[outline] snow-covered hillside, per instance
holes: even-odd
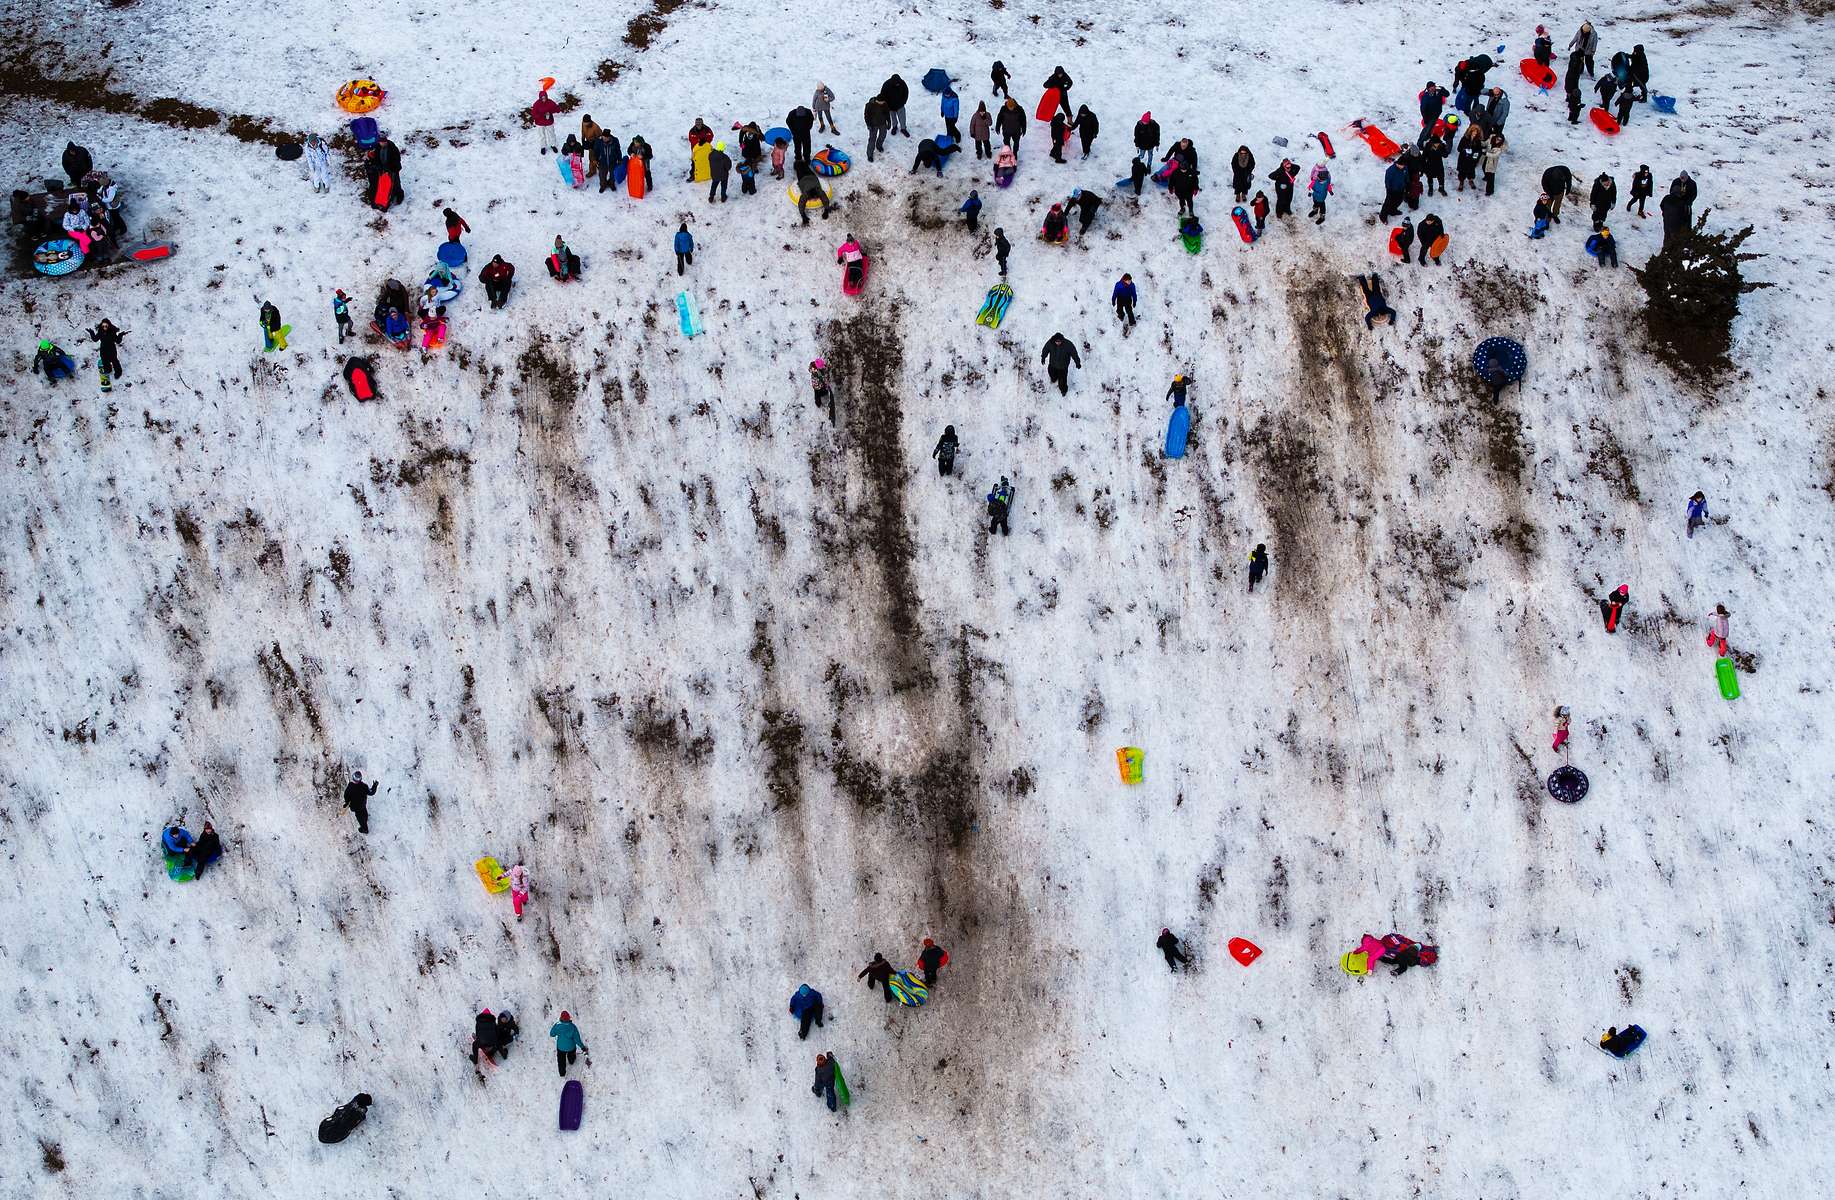
[[[1831,37],[1824,4],[1695,5],[1598,14],[1600,58],[1642,42],[1676,117],[1645,108],[1610,142],[1515,73],[1540,19],[1562,47],[1585,12],[1304,1],[1243,11],[1098,3],[415,5],[19,2],[5,34],[0,155],[21,187],[78,140],[126,184],[134,233],[177,243],[172,261],[55,281],[9,274],[0,367],[0,814],[7,979],[1,1195],[18,1196],[863,1195],[1639,1197],[1803,1195],[1829,1173],[1835,912],[1829,723],[1832,443],[1822,375],[1829,352]],[[1758,227],[1732,375],[1704,390],[1650,352],[1631,274],[1594,268],[1582,203],[1542,242],[1524,238],[1542,169],[1564,161],[1577,177],[1694,174],[1713,227]],[[1411,135],[1418,89],[1482,49],[1515,102],[1496,196],[1431,199],[1452,237],[1444,266],[1396,266],[1376,219],[1383,168],[1344,127],[1358,116]],[[777,181],[718,206],[684,182],[689,122],[775,124],[826,80],[850,151],[864,161],[861,106],[893,70],[912,83],[911,137],[838,181],[839,213],[803,229]],[[425,276],[449,205],[467,217],[474,265],[501,253],[519,268],[508,308],[461,296],[445,351],[376,354],[383,402],[350,399],[329,303],[342,286],[363,325],[381,280]],[[942,178],[907,173],[917,138],[942,129],[920,76],[942,65],[971,113],[1000,58],[1028,115],[1060,62],[1103,125],[1089,161],[1052,164],[1035,120],[1011,190],[959,157]],[[265,139],[338,130],[337,85],[362,73],[391,91],[379,117],[403,149],[407,203],[382,217],[360,204],[360,175],[322,196]],[[546,74],[568,111],[657,146],[654,194],[567,190],[522,117]],[[1328,221],[1281,220],[1253,247],[1233,235],[1226,160],[1246,143],[1264,177],[1287,151],[1309,171],[1324,129],[1338,145]],[[1133,122],[1145,110],[1205,156],[1204,252],[1185,254],[1167,194],[1123,195]],[[90,369],[52,390],[29,367],[40,336],[70,348],[104,315],[125,329],[126,386],[98,396]],[[889,1008],[853,978],[876,949],[906,967],[929,934],[952,955],[926,1008]],[[592,1048],[583,1130],[560,1134],[547,1026],[567,1008]],[[215,821],[229,852],[200,882],[168,882],[155,851],[170,820]],[[1351,979],[1338,955],[1392,929],[1441,946],[1434,968]],[[1108,198],[1089,236],[1057,249],[1034,238],[1045,207],[1079,185]],[[525,1039],[482,1079],[465,1056],[478,1007],[514,1009]],[[1492,333],[1528,346],[1529,378],[1494,403],[1467,360]],[[1593,791],[1572,808],[1545,794],[1555,704]],[[1012,238],[1013,309],[998,332],[976,326],[997,225]],[[480,854],[529,865],[536,891],[521,923],[472,874]],[[1728,604],[1744,698],[1720,699],[1701,614]],[[1194,374],[1192,454],[1161,457],[1172,373]],[[840,1055],[855,1102],[837,1118],[808,1089],[818,1049]],[[1352,274],[1383,270],[1399,323],[1366,333]],[[1660,241],[1657,207],[1613,220],[1623,262],[1641,265]],[[361,1089],[377,1104],[347,1143],[319,1145],[318,1120]],[[1046,387],[1039,348],[1061,330],[1081,351],[1067,398]],[[874,258],[865,295],[841,296],[834,250],[851,231]],[[827,994],[829,1024],[801,1043],[784,1004],[803,981]],[[1002,473],[1018,487],[1010,537],[988,537],[982,496]],[[365,839],[339,801],[352,769],[382,781]],[[550,283],[540,260],[558,233],[588,260],[582,284]],[[1107,306],[1122,271],[1140,284],[1141,325],[1124,341]],[[1152,947],[1162,925],[1188,940],[1201,969],[1173,977]],[[1597,1052],[1600,1031],[1635,1020],[1651,1040],[1624,1062]],[[811,404],[805,364],[835,365],[838,420]],[[260,354],[259,299],[294,326],[287,353]],[[1628,582],[1628,625],[1608,637],[1593,601]],[[947,422],[968,451],[948,479],[926,457]],[[699,300],[707,335],[683,339],[672,302],[684,283]],[[1273,555],[1269,587],[1245,594],[1244,562],[1257,541]],[[1144,747],[1146,782],[1118,783],[1114,750]],[[669,238],[686,219],[699,249],[678,281]],[[1683,503],[1700,488],[1715,521],[1688,541]],[[953,214],[972,185],[987,204],[978,238]],[[1266,952],[1243,970],[1223,950],[1240,934]]]

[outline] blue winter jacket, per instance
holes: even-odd
[[[556,1039],[556,1050],[563,1052],[569,1052],[585,1048],[577,1027],[570,1021],[559,1021],[550,1028],[550,1036]]]
[[[1113,303],[1124,298],[1130,302],[1136,301],[1137,291],[1136,287],[1132,282],[1118,281],[1113,288],[1111,300]]]
[[[976,213],[981,209],[982,203],[977,195],[972,195],[959,207],[958,212],[963,213]]]
[[[1389,166],[1386,170],[1384,176],[1384,184],[1387,191],[1397,194],[1402,193],[1406,187],[1407,181],[1407,170],[1397,163]]]
[[[694,242],[691,235],[684,229],[675,234],[673,243],[675,252],[679,254],[691,253],[694,248]]]
[[[345,298],[334,296],[332,302],[334,317],[341,318],[347,315],[348,311],[348,303]]]
[[[1687,518],[1691,520],[1699,518],[1705,520],[1707,513],[1707,505],[1705,500],[1698,501],[1690,499],[1687,508]]]
[[[960,109],[960,102],[958,96],[952,91],[947,91],[942,94],[941,105],[941,116],[946,120],[954,120],[958,118]]]
[[[385,320],[385,333],[391,340],[399,340],[407,336],[409,332],[409,323],[406,317],[398,312],[392,312]]]
[[[1330,190],[1330,180],[1328,175],[1322,175],[1314,183],[1310,189],[1310,194],[1313,201],[1317,203],[1323,203]]]
[[[806,1012],[811,1011],[822,1004],[822,995],[805,983],[801,986],[791,999],[789,1005],[789,1014],[800,1019]]]

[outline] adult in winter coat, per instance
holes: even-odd
[[[1582,59],[1588,77],[1592,79],[1595,69],[1594,62],[1598,44],[1598,37],[1590,21],[1583,21],[1567,48],[1571,52]]]
[[[222,842],[212,823],[205,821],[201,832],[195,842],[185,851],[182,862],[192,870],[194,879],[201,879],[206,867],[216,860],[222,853]]]
[[[790,130],[793,140],[794,161],[807,161],[812,157],[811,134],[814,124],[815,118],[809,107],[797,106],[786,115],[785,126]],[[869,153],[872,147],[869,143]]]
[[[1195,194],[1199,189],[1197,173],[1182,165],[1174,169],[1168,180],[1169,189],[1179,201],[1178,214],[1183,215],[1189,213],[1195,216]]]
[[[1492,135],[1486,142],[1480,161],[1480,166],[1485,178],[1485,195],[1489,196],[1494,194],[1497,167],[1502,155],[1507,149],[1509,143],[1500,135]]]
[[[960,106],[960,99],[953,90],[946,87],[940,98],[940,115],[945,124],[945,134],[959,144],[961,140],[961,134],[958,125]]]
[[[1420,144],[1419,159],[1425,194],[1432,196],[1437,183],[1439,192],[1443,197],[1446,193],[1444,182],[1445,159],[1448,153],[1448,144],[1438,136],[1428,136]]]
[[[1473,124],[1459,140],[1456,155],[1456,171],[1458,182],[1457,190],[1463,192],[1469,184],[1476,189],[1476,177],[1485,144],[1484,134]]]
[[[530,117],[538,135],[541,155],[558,151],[554,129],[554,117],[559,111],[559,107],[549,96],[546,90],[542,90],[530,109]]]
[[[1199,161],[1195,146],[1190,138],[1182,138],[1175,143],[1161,160],[1162,164],[1172,161],[1191,173],[1195,180],[1199,173]]]
[[[1079,235],[1086,233],[1093,223],[1095,217],[1103,202],[1092,189],[1074,189],[1069,198],[1069,205],[1079,211]]]
[[[87,331],[87,337],[98,344],[98,367],[112,378],[120,378],[122,373],[118,352],[119,345],[127,333],[116,328],[110,320],[103,318],[95,328]]]
[[[968,131],[971,139],[975,145],[977,160],[992,157],[991,137],[993,128],[993,116],[987,109],[985,102],[979,102],[976,110],[970,117]]]
[[[1613,97],[1618,88],[1618,81],[1615,75],[1609,71],[1599,76],[1595,86],[1596,93],[1599,98],[1599,106],[1609,110],[1612,104]]]
[[[806,984],[802,984],[789,1002],[789,1013],[800,1022],[798,1039],[806,1039],[811,1025],[819,1026],[823,1025],[824,1002],[820,993]]]
[[[1650,67],[1642,44],[1636,44],[1631,53],[1630,72],[1630,82],[1639,100],[1647,98],[1650,78]]]
[[[283,351],[287,349],[287,327],[283,325],[280,310],[270,301],[263,301],[259,310],[258,317],[264,340],[264,345],[267,350]]]
[[[1004,145],[1013,149],[1016,154],[1027,129],[1027,118],[1023,110],[1014,99],[1008,96],[995,119],[995,129],[1000,133]]]
[[[80,186],[83,179],[93,168],[93,158],[87,149],[68,140],[61,161],[64,170],[69,179],[69,186],[74,189]]]
[[[841,133],[833,116],[832,107],[836,94],[823,82],[819,82],[813,94],[811,108],[818,123],[817,127],[821,132]]]
[[[695,243],[688,229],[686,222],[682,222],[673,239],[673,249],[675,254],[678,276],[685,274],[685,265],[691,265]]]
[[[947,147],[940,147],[935,140],[928,138],[920,140],[911,173],[926,167],[933,168],[938,177],[942,176],[947,156],[960,152],[960,146],[953,144]]]
[[[832,1112],[837,1111],[838,1101],[835,1084],[838,1061],[832,1054],[817,1054],[812,1094],[826,1100],[828,1109]]]
[[[1011,244],[1005,236],[1002,228],[996,227],[994,231],[994,253],[996,258],[999,275],[1003,278],[1007,275],[1007,262],[1011,249]]]
[[[709,203],[714,202],[717,194],[721,203],[728,199],[728,183],[733,163],[731,157],[725,152],[725,142],[715,142],[708,159],[710,184],[708,198]]]
[[[686,135],[686,139],[690,147],[691,151],[700,145],[711,144],[714,139],[713,131],[706,123],[703,117],[697,116]]]
[[[1488,100],[1485,106],[1477,115],[1476,120],[1488,133],[1503,134],[1510,109],[1510,100],[1501,88],[1493,87],[1487,92]]]
[[[1276,193],[1274,211],[1276,217],[1292,216],[1295,183],[1299,173],[1298,165],[1284,157],[1279,166],[1267,178],[1273,183]]]
[[[876,952],[867,966],[857,975],[857,979],[865,978],[868,988],[881,987],[886,1003],[892,1003],[896,1000],[890,989],[889,982],[893,972],[893,967],[883,954]],[[949,454],[953,457],[954,451],[953,425],[946,428],[945,438],[950,442]],[[932,453],[940,459],[940,474],[950,474],[949,470],[941,465],[943,442],[939,441],[938,451]]]
[[[1081,157],[1088,159],[1092,145],[1099,132],[1099,123],[1095,114],[1086,106],[1079,105],[1075,125],[1075,129],[1080,140]]]
[[[564,1078],[568,1068],[575,1060],[578,1053],[590,1053],[567,1011],[563,1010],[558,1021],[550,1027],[550,1037],[555,1039],[558,1071]]]
[[[1048,366],[1048,379],[1059,387],[1061,395],[1068,394],[1068,368],[1073,364],[1080,370],[1082,363],[1074,345],[1062,332],[1056,332],[1048,339],[1041,352],[1041,360]]]
[[[1417,230],[1419,245],[1419,256],[1417,265],[1426,265],[1431,253],[1436,266],[1440,261],[1440,252],[1432,249],[1445,232],[1443,223],[1437,214],[1429,213],[1421,222]]]
[[[594,151],[594,145],[605,131],[588,113],[582,116],[579,139],[586,156],[586,176],[591,177],[599,171],[602,165],[609,167],[609,164],[601,164]]]
[[[501,309],[507,301],[512,284],[514,269],[513,265],[505,261],[501,255],[494,255],[491,260],[479,273],[479,278],[485,288],[485,293],[491,309]]]
[[[1047,89],[1055,88],[1059,89],[1059,102],[1062,110],[1067,119],[1072,117],[1070,98],[1072,79],[1060,64],[1044,82],[1043,87]]]
[[[1133,139],[1137,157],[1149,163],[1160,142],[1160,128],[1149,111],[1142,114],[1133,131]]]
[[[799,164],[798,189],[798,206],[801,222],[805,226],[809,224],[808,208],[812,203],[820,207],[822,219],[828,220],[830,211],[828,197],[820,179],[806,161]]]
[[[1136,323],[1135,307],[1137,298],[1137,290],[1130,274],[1124,273],[1112,289],[1112,303],[1116,310],[1118,318],[1126,325],[1131,326]]]
[[[347,1103],[338,1107],[334,1112],[322,1121],[318,1128],[318,1139],[321,1143],[330,1144],[340,1143],[366,1120],[367,1110],[373,1103],[373,1098],[367,1093],[358,1093]]]
[[[1386,220],[1400,214],[1408,178],[1408,169],[1400,160],[1391,163],[1384,171],[1384,200],[1379,213],[1379,220]]]
[[[1265,576],[1269,563],[1268,555],[1264,544],[1258,543],[1249,555],[1248,580],[1248,590],[1252,593],[1255,587]]]
[[[1231,159],[1232,190],[1237,203],[1242,203],[1247,197],[1253,186],[1254,156],[1247,146],[1242,145]]]
[[[869,163],[874,161],[875,153],[885,151],[891,121],[890,112],[883,98],[876,95],[866,102],[863,111],[863,118],[868,134],[867,154]],[[807,162],[807,155],[799,154],[797,162]]]
[[[882,85],[879,95],[884,102],[890,115],[892,128],[906,136],[910,136],[905,111],[909,98],[909,87],[899,74],[893,73]]]
[[[1597,232],[1603,227],[1610,213],[1616,204],[1617,192],[1616,182],[1609,174],[1602,172],[1593,182],[1590,194],[1592,213],[1592,228]]]
[[[619,139],[608,131],[603,131],[589,148],[595,159],[601,164],[599,192],[603,193],[617,186],[617,169],[626,159]]]
[[[996,60],[990,69],[991,91],[1011,100],[1008,82],[1011,76],[1007,69],[1001,61]]]
[[[1006,477],[1002,476],[996,486],[988,495],[986,501],[990,521],[989,530],[990,535],[997,532],[1010,537],[1008,518],[1012,497],[1012,488]]]
[[[356,771],[344,790],[343,802],[356,816],[360,833],[367,834],[367,800],[375,794],[379,787],[379,783],[365,781],[361,771]]]
[[[471,1065],[476,1066],[479,1053],[482,1050],[488,1060],[495,1062],[495,1051],[498,1045],[497,1023],[494,1015],[490,1009],[485,1008],[476,1016],[470,1054]]]
[[[1687,524],[1686,529],[1688,538],[1692,539],[1697,529],[1705,525],[1708,515],[1708,509],[1704,492],[1698,491],[1689,498],[1686,511]]]
[[[948,476],[953,473],[953,464],[958,446],[958,439],[953,425],[946,425],[946,429],[933,449],[932,456],[937,462],[939,475]],[[876,964],[884,964],[888,980],[891,966],[882,957],[876,954],[874,963],[860,974],[865,975],[874,970]],[[874,981],[869,978],[869,986]]]
[[[1155,944],[1163,955],[1170,970],[1176,973],[1179,964],[1183,963],[1189,965],[1191,960],[1180,949],[1179,939],[1166,928],[1162,928]]]
[[[1679,196],[1686,205],[1690,206],[1692,213],[1692,206],[1698,195],[1698,188],[1696,183],[1688,172],[1684,169],[1672,182],[1669,188],[1669,194]]]
[[[1562,204],[1572,186],[1572,172],[1564,165],[1558,164],[1546,169],[1541,178],[1541,186],[1550,203],[1550,219],[1555,223],[1560,223],[1559,215]]]
[[[1050,156],[1053,162],[1063,163],[1067,161],[1062,157],[1062,149],[1069,136],[1070,121],[1066,114],[1060,111],[1054,111],[1050,121]]]
[[[1419,110],[1423,130],[1430,131],[1442,114],[1448,95],[1447,90],[1433,81],[1428,81],[1425,87],[1418,95]]]
[[[1393,309],[1387,304],[1379,276],[1373,273],[1357,278],[1358,285],[1366,304],[1366,330],[1373,330],[1374,324],[1380,322],[1388,323],[1393,320],[1395,315]]]
[[[1410,259],[1412,246],[1415,239],[1415,230],[1411,218],[1403,217],[1401,225],[1393,231],[1391,241],[1398,250],[1402,260],[1406,262]]]

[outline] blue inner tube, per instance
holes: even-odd
[[[1472,362],[1473,369],[1488,382],[1496,382],[1491,378],[1490,363],[1494,358],[1499,365],[1505,382],[1519,382],[1526,374],[1527,358],[1523,346],[1510,338],[1492,337],[1480,342],[1473,353]]]
[[[33,267],[39,273],[54,277],[66,275],[80,268],[86,259],[77,242],[69,238],[58,238],[41,243],[33,252]]]
[[[1563,803],[1575,803],[1584,798],[1589,790],[1589,781],[1586,775],[1576,767],[1569,765],[1564,765],[1552,773],[1547,780],[1547,788],[1552,797]]]

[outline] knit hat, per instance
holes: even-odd
[[[559,1016],[562,1021],[570,1021],[570,1014],[564,1009]]]

